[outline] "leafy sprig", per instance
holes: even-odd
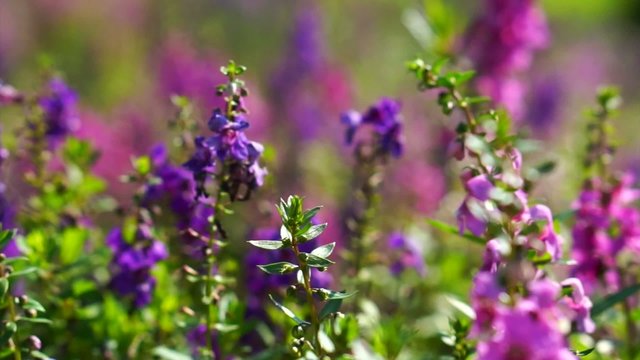
[[[295,322],[292,332],[294,339],[291,349],[296,356],[300,356],[308,350],[318,356],[323,356],[328,353],[335,351],[335,346],[321,325],[327,320],[339,316],[339,309],[343,300],[354,294],[321,288],[313,288],[311,281],[311,269],[315,268],[325,272],[334,262],[329,258],[335,247],[335,243],[331,243],[320,246],[307,253],[300,250],[300,245],[318,237],[326,229],[327,223],[315,224],[311,221],[321,207],[303,210],[303,199],[297,196],[290,196],[286,200],[282,199],[276,206],[282,221],[280,233],[281,240],[250,240],[250,244],[259,248],[271,251],[283,249],[287,249],[295,255],[296,263],[282,262],[271,263],[257,266],[269,275],[282,275],[297,272],[297,282],[292,287],[295,293],[299,288],[304,292],[309,310],[309,319],[304,319],[269,295],[276,307]],[[325,303],[321,308],[318,303]]]

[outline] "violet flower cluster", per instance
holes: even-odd
[[[374,135],[372,147],[375,154],[390,155],[396,158],[402,156],[403,150],[402,123],[400,113],[401,105],[398,101],[388,98],[382,98],[376,104],[372,106],[363,114],[353,110],[342,114],[341,121],[347,127],[345,139],[348,145],[352,145],[356,140],[356,134],[358,130],[367,127],[373,130]],[[359,142],[355,145],[358,147],[363,146],[363,142]]]
[[[473,62],[479,76],[476,81],[477,87],[482,94],[490,97],[497,103],[506,107],[515,119],[520,119],[524,114],[523,102],[526,91],[524,84],[517,78],[518,73],[530,67],[534,53],[546,47],[549,41],[549,32],[544,14],[536,5],[534,0],[485,0],[482,13],[469,28],[464,40],[466,52]]]
[[[185,253],[190,256],[202,257],[202,251],[206,244],[203,239],[210,231],[209,217],[213,215],[213,207],[200,201],[196,201],[196,185],[190,171],[181,166],[177,166],[170,163],[167,150],[164,145],[157,145],[152,149],[150,157],[153,168],[152,175],[160,180],[160,184],[153,184],[146,187],[143,202],[146,207],[166,200],[172,213],[176,220],[176,226],[180,234],[181,243]]]
[[[156,282],[151,272],[152,268],[160,261],[167,258],[168,254],[164,244],[155,237],[150,219],[137,224],[131,239],[127,239],[121,228],[114,228],[107,237],[106,242],[113,252],[113,257],[110,265],[110,269],[113,275],[109,286],[120,295],[131,299],[134,306],[139,308],[145,306],[151,302]]]
[[[77,108],[77,104],[78,100],[76,92],[69,87],[61,78],[55,77],[48,83],[48,93],[39,98],[39,104],[43,110],[44,121],[46,126],[45,134],[53,148],[61,143],[66,136],[78,130],[80,126],[80,121]]]
[[[392,275],[399,276],[405,271],[409,269],[413,270],[422,277],[426,276],[426,268],[421,249],[412,241],[412,239],[399,232],[394,232],[388,238],[387,243],[389,256],[392,260],[389,269]]]
[[[267,170],[259,165],[258,161],[264,149],[260,143],[249,140],[244,131],[250,126],[244,115],[246,111],[243,105],[243,98],[248,94],[243,82],[234,77],[243,73],[245,69],[232,63],[229,67],[223,68],[223,72],[229,77],[230,84],[218,87],[218,93],[225,96],[227,107],[225,112],[219,108],[214,110],[208,122],[208,128],[213,134],[207,137],[200,136],[195,139],[195,152],[185,165],[193,174],[197,187],[197,196],[207,195],[205,188],[206,179],[212,177],[219,177],[221,190],[229,194],[232,200],[245,200],[249,198],[253,190],[263,185]]]

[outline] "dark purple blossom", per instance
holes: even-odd
[[[110,284],[111,288],[122,296],[130,297],[135,307],[143,307],[151,302],[156,282],[151,272],[156,263],[166,258],[168,254],[163,243],[156,239],[149,224],[139,224],[133,237],[130,242],[125,239],[120,228],[113,229],[107,237],[106,242],[113,252],[113,256],[110,267],[113,274]]]
[[[77,95],[62,79],[55,77],[49,83],[48,93],[40,98],[39,103],[43,110],[46,127],[46,135],[50,140],[54,146],[61,142],[66,136],[78,130],[80,126],[80,121],[77,108]]]
[[[170,209],[177,221],[176,226],[181,235],[182,243],[186,254],[190,256],[201,256],[202,248],[206,245],[202,239],[210,232],[211,226],[208,219],[213,215],[213,207],[203,202],[196,200],[196,185],[192,173],[187,169],[170,163],[165,145],[157,145],[152,150],[150,155],[153,166],[153,175],[160,180],[160,184],[147,186],[144,198],[145,205],[167,201]]]
[[[363,115],[353,110],[342,114],[341,121],[347,127],[345,139],[348,145],[354,144],[356,134],[359,129],[367,126],[374,130],[375,137],[374,142],[379,151],[385,154],[389,154],[397,158],[401,156],[403,152],[402,124],[400,114],[401,106],[399,102],[395,100],[387,98],[381,98],[376,105],[371,106]]]
[[[197,185],[197,195],[205,194],[204,184],[208,176],[215,175],[216,165],[227,171],[228,178],[221,184],[222,189],[226,191],[235,199],[239,197],[243,199],[247,198],[252,190],[263,185],[266,170],[259,165],[258,161],[264,149],[260,143],[249,141],[244,132],[250,125],[243,117],[237,115],[233,121],[223,114],[220,109],[216,109],[209,120],[208,125],[213,135],[209,137],[199,137],[195,139],[196,151],[184,165],[192,172]]]

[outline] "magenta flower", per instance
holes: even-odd
[[[575,355],[568,350],[563,334],[548,324],[535,312],[525,306],[506,310],[496,318],[496,335],[489,341],[480,341],[477,346],[478,360],[561,360],[578,359]]]
[[[526,91],[523,84],[517,77],[518,73],[530,67],[534,53],[546,47],[549,41],[549,32],[544,15],[532,0],[486,0],[483,13],[475,20],[466,33],[464,44],[466,52],[473,61],[478,74],[477,86],[482,94],[492,97],[494,101],[506,107],[515,118],[519,119],[523,114],[523,99]]]

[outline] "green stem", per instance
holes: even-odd
[[[10,288],[7,291],[7,297],[9,313],[9,320],[14,323],[16,323],[17,315],[15,307],[14,297],[11,295]],[[9,347],[13,349],[14,356],[14,360],[22,360],[22,356],[21,351],[19,347],[14,339],[15,334],[11,336],[8,342],[9,343]],[[5,274],[5,266],[0,264],[0,274]]]
[[[292,248],[297,259],[298,259],[300,270],[303,275],[303,284],[308,302],[310,307],[311,317],[312,339],[312,343],[318,353],[315,355],[322,356],[324,351],[320,345],[318,335],[320,327],[320,324],[318,312],[313,296],[313,292],[310,281],[310,269],[305,260],[301,258],[296,237],[292,235]],[[292,234],[295,234],[295,228]]]

